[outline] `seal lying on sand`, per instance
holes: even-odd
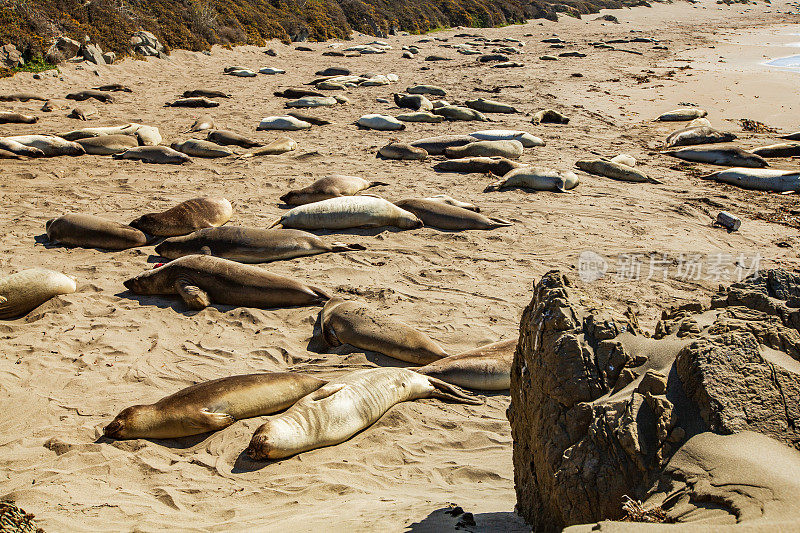
[[[522,143],[525,148],[541,146],[545,146],[545,142],[540,138],[533,135],[527,132],[519,130],[481,130],[470,134],[471,137],[480,140],[493,140],[497,141],[504,140],[516,140]]]
[[[198,230],[185,236],[168,238],[155,247],[155,252],[163,257],[174,259],[187,255],[198,254],[206,254],[246,263],[259,263],[320,254],[327,252],[341,252],[366,249],[362,245],[337,243],[329,244],[313,234],[301,230],[285,229],[268,229],[225,226]]]
[[[273,155],[277,155],[296,150],[298,145],[296,141],[288,137],[283,136],[278,138],[264,146],[257,149],[252,152],[242,155],[241,158],[247,158],[256,156]]]
[[[261,142],[252,140],[246,137],[231,131],[223,130],[210,130],[207,136],[207,140],[223,146],[235,145],[245,148],[251,148],[263,146]]]
[[[214,197],[202,197],[184,201],[173,207],[163,212],[146,214],[135,219],[130,225],[152,235],[166,237],[185,235],[200,229],[221,226],[231,218],[233,212],[231,202],[224,198]]]
[[[303,112],[297,111],[290,111],[285,114],[300,120],[316,126],[327,125],[332,123],[328,120],[308,114]]]
[[[234,154],[229,148],[207,140],[195,139],[190,139],[183,142],[174,142],[171,147],[176,150],[191,156],[207,158],[213,158],[226,157]]]
[[[482,346],[472,350],[438,360],[425,366],[415,369],[419,373],[462,387],[478,390],[508,390],[510,386],[510,378],[511,368],[518,339],[514,338]]]
[[[701,176],[701,178],[726,183],[749,189],[765,191],[782,192],[796,191],[800,190],[800,172],[774,169],[732,168]]]
[[[139,146],[118,154],[111,156],[115,159],[119,159],[140,160],[146,163],[163,164],[181,164],[192,161],[190,157],[169,147],[163,146]]]
[[[147,245],[148,237],[138,229],[96,216],[83,214],[69,214],[46,221],[46,232],[50,241],[60,243],[64,245],[88,248],[98,248],[112,250],[120,250]]]
[[[499,180],[487,186],[483,192],[495,191],[515,187],[540,191],[546,191],[565,192],[577,186],[580,178],[572,171],[563,171],[542,167],[527,167],[523,166],[512,170],[506,174]]]
[[[469,135],[444,135],[421,139],[410,143],[411,146],[424,149],[431,155],[441,155],[445,153],[446,148],[462,146],[479,140]]]
[[[581,160],[576,162],[576,166],[580,169],[588,173],[602,176],[621,181],[660,184],[661,182],[647,176],[642,172],[634,168],[623,164],[601,159],[595,159],[593,160]]]
[[[509,114],[518,113],[517,109],[510,105],[495,101],[482,98],[478,98],[474,100],[468,100],[465,102],[466,106],[481,112],[488,113],[500,113]]]
[[[0,319],[9,319],[18,317],[26,314],[54,296],[73,293],[76,289],[76,283],[74,279],[61,273],[41,268],[33,268],[24,270],[0,279]]]
[[[76,142],[82,146],[87,154],[100,155],[110,155],[122,153],[130,149],[138,146],[138,141],[135,136],[123,135],[105,135],[101,136],[81,139]]]
[[[211,108],[220,106],[219,102],[214,101],[204,97],[191,97],[187,98],[182,98],[170,103],[166,103],[164,107],[176,107],[199,108]]]
[[[683,108],[677,109],[665,113],[659,116],[654,120],[658,121],[689,121],[694,119],[706,117],[708,113],[706,110],[695,108]]]
[[[12,123],[27,124],[33,124],[39,121],[39,117],[31,115],[24,115],[19,113],[7,112],[0,112],[0,124]]]
[[[0,148],[18,156],[25,157],[44,157],[45,155],[44,151],[33,146],[28,146],[19,142],[5,138],[0,137]]]
[[[447,353],[432,339],[426,335],[378,310],[356,301],[349,301],[334,297],[326,304],[320,313],[320,322],[322,338],[328,346],[334,347],[346,344],[362,349],[377,352],[400,360],[418,364],[426,364],[442,358],[447,357]]]
[[[338,444],[347,440],[357,433],[373,424],[397,403],[424,398],[437,398],[461,403],[480,404],[479,400],[442,381],[403,368],[374,368],[356,371],[331,382],[300,400],[284,413],[274,417],[256,430],[246,451],[253,460],[275,459],[289,456],[316,448]]]
[[[520,163],[501,157],[472,157],[468,158],[452,159],[440,162],[433,166],[434,170],[441,171],[465,173],[490,173],[499,176],[503,176],[512,170],[524,166]]]
[[[512,222],[498,218],[488,217],[471,210],[460,207],[435,199],[407,199],[395,202],[395,205],[416,215],[426,226],[449,230],[466,230],[470,229],[485,230],[514,225]]]
[[[768,162],[758,155],[743,150],[737,147],[719,147],[717,148],[683,148],[679,150],[666,151],[661,153],[685,160],[706,163],[717,165],[758,168],[770,166]]]
[[[140,274],[124,282],[126,288],[137,294],[150,295],[179,295],[190,309],[199,310],[214,304],[264,308],[318,305],[328,300],[330,296],[321,289],[306,285],[293,279],[276,275],[257,267],[207,255],[189,255]]]
[[[196,119],[192,125],[189,129],[184,131],[183,133],[191,133],[199,131],[203,131],[208,130],[216,128],[215,127],[214,119],[208,114],[203,114],[196,118]]]
[[[65,155],[74,156],[82,155],[86,153],[82,146],[74,142],[66,140],[58,136],[48,135],[21,135],[2,138],[5,141],[11,141],[19,143],[26,146],[38,149],[43,153],[44,157],[52,157]],[[28,154],[19,154],[23,156]]]
[[[666,147],[693,146],[691,145],[731,142],[737,138],[735,134],[727,132],[721,132],[709,126],[701,126],[697,127],[691,127],[679,130],[669,135],[666,140]]]
[[[152,438],[156,439],[179,438],[223,429],[238,420],[276,413],[289,407],[301,398],[323,386],[326,382],[310,376],[286,372],[264,373],[232,376],[193,385],[163,398],[154,404],[132,406],[123,410],[104,428],[104,437],[116,439]]]
[[[445,155],[449,158],[490,157],[503,157],[509,159],[517,159],[521,157],[523,153],[523,148],[522,143],[516,140],[483,140],[457,147],[449,147],[445,149]]]
[[[231,96],[223,91],[216,90],[202,89],[195,89],[193,90],[187,90],[182,94],[183,98],[201,97],[210,98],[230,98]]]
[[[310,229],[342,229],[358,227],[371,227],[394,226],[404,229],[411,229],[420,227],[424,224],[415,215],[398,207],[385,199],[365,195],[363,196],[344,196],[302,205],[291,209],[269,227],[281,225],[285,228]]]
[[[751,153],[761,157],[794,157],[800,155],[800,143],[780,143],[761,147],[751,150]],[[735,165],[738,166],[748,166],[746,165]]]
[[[114,99],[111,95],[99,90],[85,90],[74,93],[66,94],[66,99],[78,101],[84,101],[92,98],[105,103],[113,103]]]
[[[424,149],[412,146],[405,143],[395,142],[391,142],[379,149],[378,156],[386,159],[399,160],[424,160],[428,157],[428,153]]]
[[[362,191],[373,187],[390,185],[388,183],[377,181],[369,181],[359,177],[342,175],[334,175],[317,180],[308,186],[301,189],[293,190],[280,197],[280,200],[290,205],[302,205],[342,196],[352,196]]]

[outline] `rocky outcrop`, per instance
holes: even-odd
[[[52,64],[57,64],[65,60],[71,59],[77,56],[82,45],[77,41],[64,36],[59,36],[45,54],[45,60]]]
[[[103,53],[101,49],[98,45],[91,43],[87,41],[82,46],[80,52],[81,55],[85,60],[98,65],[106,65],[106,62],[103,56]]]
[[[0,501],[0,531],[4,533],[43,533],[42,529],[38,527],[34,521],[34,515],[27,513],[12,503],[13,502]]]
[[[139,30],[129,39],[134,52],[144,56],[161,57],[163,58],[166,54],[166,49],[156,37],[151,32]]]
[[[631,314],[617,315],[606,310],[584,308],[565,276],[551,271],[535,286],[534,298],[523,314],[517,351],[512,371],[511,404],[508,411],[514,442],[515,480],[519,512],[539,531],[556,531],[565,526],[622,517],[624,496],[662,507],[669,521],[715,520],[721,523],[743,521],[782,520],[786,514],[749,511],[743,515],[732,488],[714,488],[714,476],[723,469],[718,455],[708,453],[708,460],[699,452],[707,447],[733,447],[743,456],[753,455],[752,443],[760,439],[783,452],[790,467],[800,469],[800,400],[800,308],[800,276],[775,269],[735,285],[715,296],[709,310],[696,303],[665,312],[652,338],[642,334]],[[768,477],[749,495],[753,509],[765,503],[766,493],[780,489],[779,482]],[[665,499],[680,480],[686,499]],[[753,472],[770,469],[756,458]],[[758,433],[754,438],[739,436],[746,431]]]
[[[25,62],[21,54],[13,44],[7,44],[0,47],[0,65],[9,68],[15,68],[24,66]]]

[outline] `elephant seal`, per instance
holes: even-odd
[[[328,120],[310,115],[309,114],[297,111],[290,111],[285,114],[315,126],[328,125],[333,123]]]
[[[93,90],[109,92],[122,92],[133,93],[132,89],[124,85],[117,83],[113,83],[111,84],[107,84],[97,87],[92,87]]]
[[[481,98],[476,98],[478,99],[465,101],[465,105],[480,112],[489,113],[496,113],[511,114],[519,112],[515,107],[492,100]]]
[[[366,195],[364,196],[344,196],[301,205],[290,210],[269,227],[281,225],[285,228],[308,229],[344,229],[358,227],[374,227],[393,226],[403,229],[411,229],[420,227],[424,224],[413,214],[398,207],[384,199]]]
[[[72,156],[84,155],[86,153],[83,147],[75,142],[69,141],[57,136],[49,135],[24,135],[22,136],[14,136],[2,138],[5,141],[14,141],[26,146],[39,149],[43,154],[44,157],[51,157],[67,155]]]
[[[0,101],[7,102],[13,101],[26,102],[30,100],[47,101],[48,99],[44,97],[30,93],[16,93],[10,94],[0,95]]]
[[[262,118],[257,128],[257,131],[272,130],[297,131],[311,128],[312,124],[296,118],[292,116],[270,116]]]
[[[282,74],[286,73],[286,71],[282,69],[274,67],[263,67],[258,70],[259,74],[270,75]]]
[[[664,154],[688,161],[705,163],[717,165],[756,168],[761,168],[769,166],[768,162],[758,155],[743,150],[737,147],[699,148],[690,148],[661,152]]]
[[[545,146],[545,143],[542,139],[524,131],[514,130],[482,130],[470,134],[471,137],[480,140],[516,140],[522,143],[525,148],[541,146]]]
[[[0,319],[12,319],[26,314],[53,297],[60,295],[74,293],[77,287],[75,279],[58,272],[42,268],[34,268],[24,270],[0,279]]]
[[[429,111],[433,109],[433,105],[428,98],[423,95],[418,94],[414,95],[394,93],[393,97],[396,105],[401,108],[406,108],[415,111]]]
[[[226,226],[202,229],[181,237],[170,237],[155,247],[155,252],[164,257],[172,259],[194,254],[205,254],[245,263],[262,263],[320,254],[328,252],[342,252],[366,249],[362,245],[337,243],[328,244],[318,237],[305,231],[289,229],[269,229]]]
[[[698,127],[704,126],[711,127],[711,123],[707,118],[701,117],[703,118],[697,118],[688,122],[686,126],[687,128]]]
[[[8,151],[18,156],[27,157],[44,157],[45,155],[44,151],[35,147],[25,145],[19,142],[0,137],[0,148]]]
[[[78,101],[84,101],[92,98],[104,103],[113,103],[114,99],[111,95],[105,92],[97,90],[85,90],[74,93],[66,94],[66,99]]]
[[[207,114],[203,114],[198,117],[197,118],[189,129],[181,133],[190,133],[214,129],[215,125],[213,117]]]
[[[182,94],[183,98],[201,97],[210,98],[230,98],[231,95],[223,91],[216,90],[202,89],[195,89],[193,90],[187,90]]]
[[[229,67],[225,69],[225,74],[230,75],[236,77],[241,77],[245,78],[256,77],[257,73],[251,69],[245,68],[231,69]]]
[[[449,147],[445,149],[445,155],[449,158],[488,157],[503,157],[509,159],[519,159],[523,153],[523,147],[522,143],[516,140],[485,140],[483,141],[478,141],[457,147]]]
[[[68,214],[46,221],[46,232],[50,241],[65,245],[86,248],[98,248],[112,250],[122,250],[147,245],[148,237],[139,229],[93,215],[77,214]]]
[[[762,157],[792,157],[800,155],[800,143],[780,143],[757,148],[750,151],[751,154]],[[747,165],[734,165],[737,166],[749,166]]]
[[[378,156],[386,159],[399,160],[424,160],[428,157],[428,153],[422,148],[417,148],[405,143],[396,142],[392,142],[379,149]]]
[[[286,108],[287,107],[307,108],[329,106],[333,106],[340,102],[335,97],[325,96],[305,96],[285,103]]]
[[[270,372],[264,373],[232,376],[196,384],[165,397],[153,404],[131,406],[121,411],[104,429],[104,436],[113,439],[162,439],[179,438],[223,429],[238,420],[276,413],[289,407],[303,397],[323,386],[327,382],[310,376],[288,372]]]
[[[198,108],[212,108],[220,106],[219,102],[214,101],[204,97],[190,97],[188,98],[182,98],[165,104],[165,107],[175,107]]]
[[[130,123],[117,126],[93,127],[74,130],[64,133],[58,134],[58,136],[66,140],[75,141],[87,138],[103,136],[104,135],[125,135],[136,136],[136,131],[142,126],[135,123]]]
[[[141,146],[158,146],[161,142],[163,140],[157,127],[152,126],[141,125],[136,130],[135,134]]]
[[[376,114],[368,114],[360,117],[356,123],[359,127],[383,131],[396,131],[403,130],[407,127],[405,124],[394,117],[386,115]]]
[[[738,138],[735,134],[728,132],[721,132],[705,125],[699,127],[685,128],[672,133],[666,138],[666,146],[670,148],[674,147],[716,143],[730,142]]]
[[[193,160],[187,155],[165,146],[139,146],[118,154],[111,156],[116,159],[140,160],[146,163],[163,164],[184,164]]]
[[[122,153],[130,149],[139,146],[136,137],[125,135],[103,135],[105,136],[91,137],[75,141],[82,146],[87,154],[98,155],[110,155]]]
[[[46,112],[51,112],[59,108],[52,102],[53,101],[48,100],[41,106],[41,111]]]
[[[689,121],[694,119],[706,117],[708,113],[706,110],[695,108],[680,108],[662,114],[655,119],[657,121]]]
[[[188,255],[142,273],[123,282],[126,288],[137,294],[148,295],[179,295],[190,309],[201,310],[213,303],[226,305],[264,308],[318,305],[328,300],[330,296],[321,289],[306,285],[293,279],[276,275],[257,267],[208,255]]]
[[[185,235],[200,229],[222,226],[231,218],[233,211],[231,203],[226,198],[212,197],[201,197],[184,201],[165,211],[158,213],[151,213],[143,215],[131,222],[130,226],[155,236],[166,237]]]
[[[414,85],[416,86],[411,86],[406,89],[406,93],[411,94],[427,94],[435,96],[446,96],[446,91],[442,88],[437,86],[431,85]]]
[[[425,149],[429,155],[443,155],[448,147],[462,146],[479,140],[469,135],[445,135],[421,139],[410,143],[411,146]]]
[[[480,208],[471,203],[467,202],[460,201],[448,195],[444,194],[440,194],[429,197],[423,199],[427,200],[439,202],[450,205],[459,207],[470,210],[476,212],[480,212]]]
[[[226,130],[210,130],[207,136],[207,140],[217,144],[217,145],[228,146],[232,145],[247,148],[262,147],[263,143],[255,141],[234,132]]]
[[[414,370],[419,373],[462,387],[477,390],[508,390],[510,386],[510,378],[511,368],[518,339],[510,339],[482,346],[472,350],[438,360]]]
[[[793,133],[781,136],[780,137],[781,139],[797,141],[800,141],[800,132],[795,132]]]
[[[280,197],[280,200],[289,205],[302,205],[338,197],[345,196],[352,196],[362,191],[373,187],[390,185],[388,183],[377,181],[369,181],[359,177],[343,175],[332,175],[318,180],[308,186],[301,189],[293,190]]]
[[[285,412],[270,419],[256,430],[246,451],[253,460],[278,459],[322,447],[342,443],[379,420],[391,407],[400,402],[424,398],[436,398],[449,401],[473,404],[482,403],[455,387],[444,382],[404,368],[373,368],[355,371],[331,382],[298,401]]]
[[[272,155],[277,155],[296,150],[298,145],[296,141],[288,137],[283,136],[276,139],[270,143],[252,152],[242,155],[241,158],[246,158],[255,156]]]
[[[576,166],[585,172],[606,177],[620,181],[659,184],[662,182],[649,177],[642,172],[632,167],[620,163],[616,163],[602,159],[595,159],[593,160],[580,160],[576,162]]]
[[[530,167],[524,166],[512,170],[506,174],[499,180],[487,186],[483,192],[496,191],[516,187],[540,191],[565,192],[577,186],[579,182],[578,176],[573,172],[568,171],[564,172],[544,167]]]
[[[546,123],[559,124],[569,124],[570,119],[564,115],[552,109],[537,111],[533,116],[531,122],[534,124]]]
[[[175,150],[191,156],[207,158],[214,158],[225,157],[233,155],[233,151],[226,147],[217,144],[207,140],[194,139],[190,139],[183,142],[174,142],[171,147]]]
[[[417,112],[398,114],[395,118],[401,121],[408,122],[440,123],[445,121],[445,117],[428,112],[421,111]]]
[[[498,157],[469,157],[471,158],[453,159],[440,162],[433,166],[434,170],[440,171],[464,173],[490,173],[499,176],[503,176],[512,170],[523,166],[521,163],[504,158]]]
[[[97,115],[97,110],[92,107],[74,107],[71,111],[67,116],[69,118],[73,118],[81,120],[86,121],[90,120],[92,116]]]
[[[777,192],[787,192],[800,190],[800,172],[771,169],[740,168],[736,167],[712,173],[700,178],[726,183],[748,189]]]
[[[8,112],[0,112],[0,124],[12,123],[27,124],[33,124],[39,121],[39,117],[31,115],[26,115],[18,113]]]
[[[281,91],[277,91],[273,93],[276,96],[291,99],[296,99],[306,97],[323,97],[326,95],[318,91],[304,88],[288,88]]]
[[[610,159],[611,162],[624,164],[630,167],[635,167],[637,162],[635,158],[627,154],[618,154],[618,155]]]
[[[479,111],[465,107],[454,105],[447,105],[433,109],[433,113],[444,117],[448,120],[455,121],[488,121],[488,119]]]
[[[350,301],[335,297],[326,303],[320,313],[320,323],[322,339],[328,347],[334,347],[346,344],[362,349],[377,352],[399,360],[419,364],[426,364],[449,355],[435,341],[423,333],[371,307],[356,301]]]
[[[423,222],[426,227],[433,227],[448,230],[466,230],[470,229],[481,230],[486,230],[514,225],[513,223],[503,219],[485,216],[472,210],[454,205],[440,199],[406,199],[394,203],[399,207],[414,214]]]
[[[19,155],[15,153],[2,148],[0,148],[0,159],[9,159],[22,160],[26,160],[29,158],[23,155]]]

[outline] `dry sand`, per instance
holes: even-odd
[[[318,308],[263,310],[219,306],[192,313],[177,301],[127,294],[121,281],[153,265],[152,247],[110,253],[43,245],[44,221],[73,210],[125,221],[199,195],[224,195],[235,204],[231,224],[264,227],[281,213],[276,199],[283,193],[334,171],[389,182],[379,193],[390,199],[445,193],[480,205],[485,213],[514,221],[515,226],[491,231],[445,232],[430,228],[407,231],[353,230],[328,238],[366,245],[367,252],[329,254],[270,264],[266,268],[378,306],[433,336],[453,353],[518,335],[518,321],[534,279],[555,268],[574,272],[579,253],[590,248],[609,258],[623,252],[761,254],[763,265],[797,266],[798,229],[764,220],[800,209],[796,197],[744,191],[695,177],[715,168],[699,165],[693,174],[654,150],[680,124],[652,123],[652,118],[687,101],[706,108],[713,125],[740,133],[739,145],[748,148],[777,141],[770,135],[741,133],[736,119],[750,117],[786,131],[798,130],[797,73],[762,67],[764,59],[791,54],[784,3],[724,6],[706,0],[699,4],[678,3],[612,12],[622,24],[565,18],[494,29],[449,30],[432,34],[443,39],[462,32],[524,39],[523,69],[492,69],[435,42],[423,44],[421,56],[436,53],[454,58],[449,63],[399,59],[401,45],[416,42],[420,36],[390,37],[393,52],[356,58],[321,57],[330,43],[311,43],[312,53],[273,43],[280,57],[266,57],[261,47],[215,48],[210,56],[176,50],[170,60],[127,61],[108,67],[65,65],[59,77],[24,74],[0,81],[0,92],[33,91],[54,98],[60,110],[39,113],[40,101],[3,106],[43,116],[38,126],[0,125],[0,135],[47,132],[133,121],[159,126],[167,145],[202,111],[161,107],[185,90],[200,87],[228,90],[234,97],[211,111],[219,126],[269,141],[279,134],[254,131],[261,117],[282,113],[284,100],[271,95],[277,88],[300,85],[326,66],[345,65],[357,72],[397,73],[399,84],[348,91],[351,104],[316,112],[336,123],[293,134],[302,152],[320,153],[301,160],[294,154],[245,160],[199,160],[182,167],[150,165],[95,156],[28,161],[0,161],[0,202],[3,224],[0,274],[34,266],[49,267],[78,277],[78,293],[53,299],[22,319],[0,323],[3,347],[0,362],[0,497],[14,499],[51,531],[254,530],[444,531],[457,521],[440,510],[452,502],[475,514],[479,528],[525,529],[515,516],[507,394],[488,395],[482,406],[449,405],[431,399],[398,405],[376,424],[346,443],[269,464],[251,462],[241,453],[262,419],[245,420],[217,433],[178,441],[103,442],[102,427],[127,405],[152,402],[192,383],[235,374],[271,370],[294,370],[325,377],[377,364],[393,364],[384,357],[343,348],[325,354],[308,349]],[[434,173],[429,162],[380,161],[374,153],[391,138],[407,141],[443,133],[464,133],[487,128],[525,129],[545,138],[547,147],[527,149],[522,161],[568,169],[585,156],[632,153],[661,185],[623,183],[587,175],[572,193],[482,192],[489,177]],[[494,123],[411,124],[398,134],[359,130],[352,123],[366,112],[400,112],[375,100],[416,83],[433,83],[447,88],[449,101],[489,96],[529,112],[552,107],[572,117],[570,124],[533,126],[525,115],[493,115]],[[582,288],[594,300],[618,309],[631,305],[644,326],[652,328],[663,307],[711,295],[716,280],[617,280],[611,277]],[[109,82],[128,84],[134,93],[115,93],[117,104],[94,104],[101,117],[88,123],[66,118],[73,103],[62,99],[69,92]],[[588,42],[630,36],[656,37],[669,50],[655,50],[647,43],[618,45],[644,55],[592,48]],[[539,41],[555,33],[589,56],[545,62],[538,57],[555,51]],[[283,67],[288,74],[250,79],[222,76],[223,66]],[[744,218],[742,230],[730,234],[710,224],[722,207]],[[501,85],[522,85],[493,95],[473,90]],[[797,168],[796,161],[780,161],[778,168]]]

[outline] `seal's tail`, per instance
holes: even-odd
[[[489,217],[492,222],[493,222],[493,226],[491,227],[504,227],[513,225],[514,224],[510,221],[504,219],[492,217]]]
[[[353,251],[357,250],[361,251],[366,250],[365,246],[358,244],[348,244],[336,242],[331,244],[331,252],[338,252]]]
[[[464,403],[476,405],[483,403],[480,399],[455,386],[438,379],[428,376],[429,383],[435,388],[430,394],[430,397],[460,403]]]

